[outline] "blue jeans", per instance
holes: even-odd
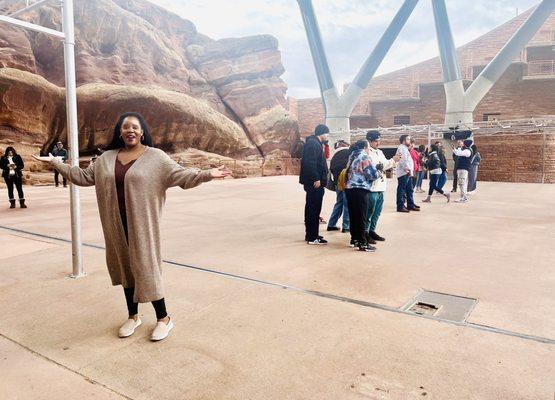
[[[370,192],[368,207],[367,219],[365,223],[365,232],[375,232],[376,227],[383,208],[384,198],[384,192]]]
[[[418,172],[416,186],[417,188],[421,188],[423,180],[424,175],[424,171],[423,170]]]
[[[343,219],[342,228],[345,229],[349,229],[350,225],[349,215],[347,202],[346,195],[344,191],[338,191],[336,188],[336,202],[333,209],[332,213],[329,219],[328,227],[335,227],[340,217],[343,215]]]
[[[441,174],[430,174],[430,181],[428,193],[428,197],[432,195],[434,190],[442,194],[444,194],[443,190],[439,188],[438,187],[438,182],[441,176]]]
[[[442,190],[444,186],[447,181],[447,173],[446,171],[442,171],[441,175],[439,177],[437,185],[437,188]]]
[[[397,194],[397,210],[401,210],[401,209],[405,208],[405,195],[407,202],[406,208],[412,208],[415,206],[413,196],[413,192],[412,177],[408,174],[397,178],[398,179]]]

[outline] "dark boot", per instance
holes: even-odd
[[[20,208],[27,208],[27,206],[25,204],[25,199],[21,199],[19,200],[20,204]],[[13,202],[15,203],[15,201]],[[15,208],[15,204],[14,205]]]
[[[367,245],[368,244],[376,244],[376,242],[372,237],[370,233],[371,232],[365,232],[365,237]]]
[[[9,200],[10,202],[10,209],[16,208],[16,201],[14,200]]]
[[[385,241],[385,239],[386,238],[382,237],[375,232],[373,231],[370,232],[370,237],[375,240],[378,241]]]

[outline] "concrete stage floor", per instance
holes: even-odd
[[[555,185],[479,183],[479,191],[468,204],[445,203],[440,197],[422,207],[422,213],[398,214],[394,208],[394,185],[390,184],[379,230],[387,239],[375,253],[359,253],[347,247],[348,234],[323,232],[329,246],[307,246],[303,241],[303,193],[294,176],[212,182],[190,191],[169,190],[162,227],[166,285],[168,310],[176,325],[169,338],[156,344],[147,340],[156,318],[149,303],[139,308],[144,322],[132,338],[118,339],[116,330],[127,317],[122,287],[111,287],[105,265],[102,236],[93,188],[82,188],[83,229],[87,277],[75,280],[66,277],[71,269],[71,246],[64,239],[70,239],[68,191],[58,187],[25,187],[29,210],[10,210],[3,201],[0,216],[0,399],[429,399],[553,399],[555,387],[555,206]],[[397,312],[422,289],[479,299],[466,323],[454,324]],[[328,218],[335,196],[327,190],[323,215]]]

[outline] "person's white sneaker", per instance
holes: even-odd
[[[460,198],[454,201],[457,203],[464,203],[468,202],[468,199],[466,198]]]
[[[134,319],[130,318],[123,324],[119,330],[118,334],[120,338],[123,338],[131,336],[134,332],[136,328],[142,324],[142,320],[138,317],[136,321]]]
[[[173,323],[171,318],[167,324],[163,322],[157,322],[157,323],[153,331],[152,330],[151,339],[153,341],[158,341],[162,340],[166,338],[173,327]]]

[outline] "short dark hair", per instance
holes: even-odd
[[[421,145],[418,147],[418,151],[422,153],[426,150],[426,146],[425,145]]]
[[[401,135],[399,140],[401,144],[405,142],[406,138],[410,136],[411,135],[406,134],[402,134],[404,135]]]
[[[106,150],[111,150],[123,148],[125,144],[121,136],[121,127],[125,118],[130,117],[134,117],[138,119],[140,125],[143,132],[143,137],[141,141],[144,145],[151,147],[153,146],[152,139],[149,128],[144,119],[142,115],[136,112],[126,112],[119,117],[114,129],[112,140],[110,144],[106,148]]]
[[[431,145],[431,150],[432,152],[435,151],[437,152],[439,150],[438,147],[438,143],[440,142],[437,142]]]
[[[322,124],[320,124],[315,127],[314,134],[317,136],[325,134],[327,134],[331,131],[329,129],[326,125]]]
[[[370,146],[369,145],[368,141],[365,139],[361,139],[356,142],[353,147],[353,151],[361,150],[365,149]]]
[[[17,153],[14,147],[10,146],[8,146],[5,150],[4,156],[8,156],[8,154],[11,150],[12,151],[14,156],[18,154]]]

